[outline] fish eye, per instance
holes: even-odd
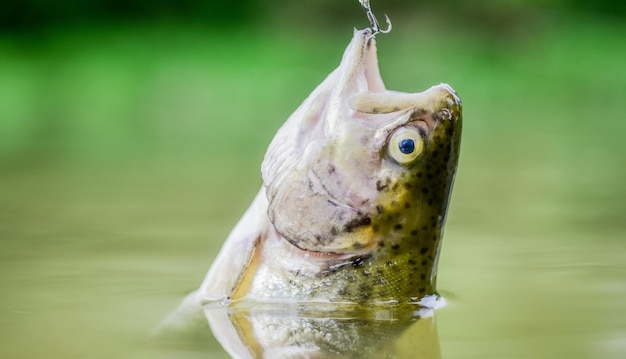
[[[415,143],[413,139],[408,138],[400,141],[398,145],[399,149],[403,154],[407,154],[408,155],[414,152],[415,148]]]
[[[404,127],[395,131],[392,135],[388,145],[388,153],[398,164],[407,164],[415,160],[424,151],[424,142],[418,129],[414,127]]]

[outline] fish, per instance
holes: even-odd
[[[250,206],[227,238],[200,287],[192,296],[202,302],[229,305],[242,301],[271,302],[378,303],[415,303],[430,295],[436,295],[437,266],[446,217],[458,164],[462,125],[462,106],[460,98],[449,85],[442,83],[417,94],[387,90],[380,74],[374,33],[371,29],[355,30],[338,67],[319,84],[279,129],[268,148],[261,166],[263,185]]]

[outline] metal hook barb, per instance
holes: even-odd
[[[371,9],[370,0],[359,0],[361,5],[366,12],[367,17],[370,22],[372,31],[373,31],[372,37],[379,33],[388,33],[392,30],[392,25],[389,18],[385,13],[385,17],[387,25],[387,29],[383,30],[381,29],[377,19],[376,18]]]

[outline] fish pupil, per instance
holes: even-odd
[[[412,154],[415,149],[415,143],[413,139],[405,139],[401,141],[400,141],[398,145],[400,151],[405,154]]]

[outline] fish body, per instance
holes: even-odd
[[[258,301],[413,302],[435,292],[437,262],[449,200],[458,162],[462,117],[460,100],[449,85],[441,84],[419,93],[404,93],[387,90],[379,73],[375,41],[370,30],[355,30],[352,40],[346,49],[340,64],[309,96],[278,131],[268,149],[262,165],[263,186],[250,207],[228,237],[197,294],[204,301],[222,301],[253,300]]]

